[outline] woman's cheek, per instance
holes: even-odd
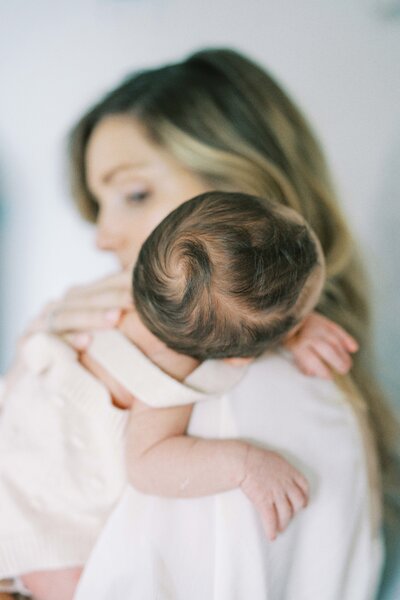
[[[165,217],[169,214],[168,211],[162,210],[157,211],[153,211],[147,215],[145,219],[143,219],[141,228],[140,233],[142,244],[150,234],[161,222]]]

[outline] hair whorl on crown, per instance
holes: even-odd
[[[307,279],[318,263],[318,255],[315,242],[307,226],[283,215],[278,205],[245,194],[218,192],[209,192],[187,201],[168,215],[143,244],[134,272],[134,295],[136,307],[145,325],[172,349],[201,359],[237,356],[255,356],[279,342],[298,319],[297,304]]]

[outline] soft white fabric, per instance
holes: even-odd
[[[121,495],[126,484],[126,473],[124,463],[124,431],[128,413],[113,406],[107,389],[77,362],[76,353],[57,337],[42,333],[33,336],[24,344],[23,353],[27,370],[4,396],[0,420],[0,578],[42,569],[60,568],[84,564],[106,518]],[[198,402],[219,395],[218,386],[213,389],[213,396],[197,387],[196,379],[202,381],[217,370],[222,376],[223,390],[235,383],[241,372],[218,361],[206,361],[184,387],[167,376],[117,331],[95,332],[90,352],[117,380],[136,396],[151,405],[163,407],[170,405]]]
[[[196,404],[190,424],[189,434],[205,437],[242,437],[275,449],[288,459],[306,475],[311,485],[310,504],[275,542],[268,542],[264,536],[259,519],[249,502],[239,490],[205,498],[178,500],[145,496],[128,487],[109,520],[90,557],[74,600],[298,600],[369,600],[374,598],[382,562],[382,546],[380,534],[379,488],[374,470],[373,449],[369,444],[362,404],[350,402],[333,382],[308,378],[299,373],[286,354],[264,356],[253,363],[237,386],[220,398]]]

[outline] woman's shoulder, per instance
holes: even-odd
[[[348,393],[334,381],[305,375],[296,366],[290,352],[281,349],[265,353],[245,366],[233,366],[220,360],[207,360],[188,377],[184,383],[213,397],[224,395],[239,399],[246,398],[246,402],[262,400],[266,398],[275,398],[281,403],[289,403],[291,399],[295,399],[296,409],[300,406],[303,408],[321,405],[322,410],[326,412],[328,408],[349,411]]]
[[[343,388],[334,380],[328,380],[316,377],[311,377],[301,372],[295,364],[290,352],[283,350],[265,353],[250,364],[238,385],[235,393],[264,397],[271,396],[281,401],[288,398],[296,398],[296,402],[304,407],[318,405],[323,405],[324,410],[330,409],[348,410],[350,405],[348,395]]]
[[[288,353],[279,351],[261,356],[250,365],[241,381],[231,392],[229,398],[233,417],[239,436],[263,441],[277,448],[287,448],[292,456],[306,456],[305,462],[325,462],[330,467],[332,461],[348,470],[359,465],[364,453],[362,418],[348,392],[334,381],[304,375],[299,371]]]

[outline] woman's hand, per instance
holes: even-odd
[[[329,379],[333,379],[333,371],[344,375],[352,368],[352,360],[350,354],[358,351],[358,342],[341,327],[324,316],[314,312],[306,318],[296,333],[285,342],[284,346],[292,352],[296,364],[301,371],[307,375]]]
[[[28,335],[37,331],[45,331],[60,335],[64,335],[68,341],[77,347],[84,346],[84,337],[80,342],[79,335],[97,329],[112,328],[116,326],[120,319],[123,311],[131,309],[133,305],[131,290],[131,271],[123,271],[86,286],[78,286],[71,289],[58,301],[49,303],[44,309],[36,320],[31,324],[26,333]]]
[[[90,331],[96,329],[112,328],[117,326],[123,312],[133,308],[133,303],[131,295],[131,271],[123,271],[86,286],[78,286],[71,289],[58,301],[49,303],[40,314],[28,327],[18,341],[16,354],[11,368],[5,378],[6,388],[10,389],[18,379],[25,368],[21,356],[21,349],[27,338],[34,333],[42,331],[59,335],[79,351],[85,348],[90,344]]]
[[[306,507],[309,493],[307,480],[282,457],[277,453],[252,446],[249,446],[245,468],[245,477],[241,484],[241,488],[260,514],[265,533],[270,541],[274,540],[278,534],[286,529],[290,521],[300,509]]]

